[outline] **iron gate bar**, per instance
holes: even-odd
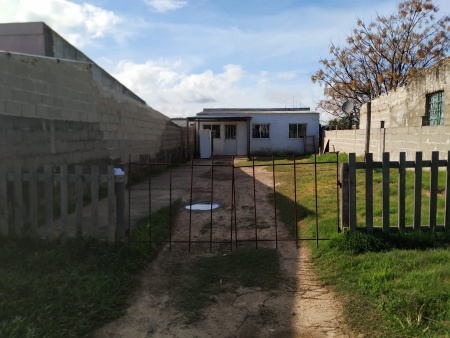
[[[296,161],[295,154],[293,155],[294,175],[294,220],[295,236],[296,246],[297,250],[299,246],[298,243],[298,224],[297,205],[297,187],[296,168]]]
[[[234,215],[235,235],[235,247],[237,250],[238,246],[238,242],[237,225],[237,221],[236,202],[236,197],[235,178],[235,169],[234,158],[233,156],[232,173],[232,187],[233,191],[232,202],[233,200],[232,208],[234,211]]]
[[[192,212],[192,208],[193,200],[192,202],[193,186],[193,154],[191,157],[191,172],[190,191],[190,206],[189,225],[189,239],[188,252],[190,252],[191,244],[191,230]]]
[[[231,205],[230,224],[230,240],[231,244],[230,248],[232,252],[233,244],[232,246],[233,234],[233,224],[234,204],[234,166],[235,156],[232,156],[232,163],[231,168],[232,172],[231,175],[232,179],[231,186]]]
[[[316,214],[315,212],[316,228],[316,245],[317,249],[319,245],[318,243],[320,242],[318,240],[319,238],[318,216],[318,198],[317,179],[317,157],[315,152],[314,157],[314,170],[315,190],[315,208]]]
[[[170,155],[169,157],[169,191],[170,189],[169,196],[169,242],[169,251],[171,251],[172,247],[172,159]]]
[[[275,229],[275,233],[276,249],[278,249],[278,235],[277,216],[277,200],[276,191],[275,172],[275,166],[274,155],[272,155],[272,162],[273,182],[273,186],[274,206],[274,211]]]
[[[337,203],[336,207],[337,213],[337,229],[339,234],[341,232],[340,227],[340,218],[339,207],[340,203],[339,196],[339,189],[340,185],[339,178],[339,151],[337,151],[336,154],[336,197]]]
[[[151,200],[152,202],[151,195],[151,172],[150,155],[148,158],[148,170],[149,188],[149,200],[148,204],[149,210],[149,237],[150,241],[149,248],[151,251],[152,233],[152,213]]]
[[[149,242],[151,248],[151,243],[157,241],[153,238],[152,227],[152,208],[151,204],[152,194],[152,185],[150,172],[153,165],[160,165],[169,166],[169,224],[170,230],[169,241],[162,241],[157,243],[169,243],[171,252],[172,247],[172,243],[188,243],[190,253],[192,243],[209,243],[212,252],[212,244],[230,244],[231,251],[233,247],[233,222],[234,220],[235,246],[237,250],[239,242],[254,242],[257,249],[258,247],[258,242],[275,242],[275,247],[278,248],[278,242],[289,242],[296,241],[297,249],[299,246],[299,241],[306,241],[315,240],[317,247],[320,240],[329,240],[329,238],[320,238],[318,204],[318,182],[317,167],[318,163],[323,164],[336,164],[336,191],[337,219],[339,225],[339,160],[338,153],[336,153],[336,161],[331,161],[317,162],[317,154],[314,154],[314,162],[298,163],[294,153],[293,159],[293,163],[283,163],[275,164],[275,156],[272,155],[272,172],[274,202],[275,228],[275,239],[259,239],[258,235],[255,167],[262,166],[267,168],[268,164],[255,164],[255,157],[252,158],[253,201],[254,205],[255,235],[255,239],[238,239],[236,193],[236,186],[235,163],[235,158],[233,155],[231,164],[215,164],[212,156],[212,164],[194,164],[194,159],[192,155],[190,164],[173,164],[171,156],[162,163],[160,162],[151,163],[150,157],[147,163],[137,162],[131,162],[131,155],[129,155],[128,172],[128,180],[130,183],[133,176],[132,164],[141,165],[147,165],[149,174],[149,180],[148,184],[149,194],[149,241],[133,241],[136,242]],[[190,192],[190,205],[193,201],[194,175],[194,167],[211,167],[211,199],[210,222],[210,236],[209,241],[205,240],[192,240],[192,208],[190,208],[189,221],[189,236],[188,240],[173,240],[172,232],[173,228],[172,206],[173,192],[173,173],[172,171],[174,166],[190,166],[191,173]],[[231,167],[232,184],[231,189],[230,239],[229,241],[213,241],[212,229],[213,231],[212,207],[214,196],[214,171],[216,166]],[[278,233],[277,206],[276,195],[277,191],[276,186],[276,166],[287,166],[294,166],[294,194],[295,234],[294,239],[278,239]],[[298,237],[299,234],[297,194],[297,166],[310,165],[314,165],[316,225],[315,223],[316,234],[315,238],[304,238]],[[129,184],[128,201],[128,226],[129,234],[128,238],[129,242],[131,238],[131,197],[130,190],[146,190],[141,188],[133,189]]]
[[[212,242],[213,214],[213,199],[214,191],[213,193],[214,179],[214,155],[212,155],[211,158],[211,183],[210,202],[210,252],[212,252]]]
[[[253,189],[254,207],[254,218],[255,236],[255,244],[256,250],[258,247],[258,239],[257,224],[257,220],[256,201],[256,189],[255,170],[255,165],[254,160],[255,162],[255,158],[253,155],[252,160],[253,167],[252,165],[253,176],[252,178],[253,180]]]
[[[295,239],[278,239],[278,242],[291,242],[310,241],[315,241],[318,239],[314,238],[298,238],[297,240]],[[244,239],[240,239],[239,242],[241,243],[245,243],[254,242],[254,239],[250,239],[246,240]],[[275,242],[275,240],[273,239],[259,239],[258,242]],[[319,241],[325,241],[331,240],[331,238],[319,238]],[[227,241],[225,242],[213,242],[216,243],[230,243]],[[193,243],[200,243],[200,241],[193,241]],[[208,243],[207,241],[203,241],[204,243]],[[180,242],[184,242],[182,241],[177,241]]]
[[[130,242],[131,238],[131,212],[130,214],[131,206],[131,154],[129,154],[128,165],[128,172],[127,181],[129,186],[128,187],[128,242]]]

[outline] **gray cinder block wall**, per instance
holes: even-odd
[[[154,157],[171,154],[181,154],[181,129],[171,122],[168,117],[153,109],[95,64],[85,62],[64,60],[30,55],[0,52],[0,159],[1,163],[22,165],[71,164],[105,160],[111,162],[125,161],[130,153],[133,160],[138,160],[142,154]]]
[[[444,91],[444,125],[450,125],[450,58],[447,58],[417,73],[406,85],[381,96],[372,101],[371,128],[379,128],[383,120],[385,128],[393,128],[416,127],[422,126],[422,117],[426,115],[426,98],[428,94],[434,93],[440,91]],[[367,103],[361,107],[360,115],[360,129],[365,129],[367,120]]]
[[[406,152],[407,160],[415,160],[415,153],[419,151],[423,152],[423,160],[431,160],[431,151],[439,151],[439,155],[441,159],[447,159],[447,154],[450,149],[450,126],[441,125],[443,126],[431,126],[400,128],[375,128],[371,129],[370,147],[369,151],[374,154],[374,160],[381,161],[383,152],[391,152],[390,158],[394,161],[399,159],[399,152]],[[326,131],[325,136],[329,141],[329,151],[333,150],[360,155],[364,155],[365,143],[365,130],[359,129],[357,130],[348,130]]]
[[[438,63],[419,72],[404,86],[381,96],[372,101],[370,152],[374,153],[374,159],[381,160],[382,151],[390,152],[392,160],[398,160],[399,152],[407,152],[407,160],[414,160],[415,152],[422,151],[425,160],[431,159],[431,151],[440,151],[440,158],[447,159],[447,153],[450,149],[450,57]],[[360,130],[325,131],[325,136],[330,142],[330,149],[349,153],[354,152],[359,155],[364,154],[367,116],[367,104],[361,107]],[[444,91],[444,124],[436,126],[422,126],[422,118],[426,113],[426,101],[427,95],[439,91]],[[384,128],[380,127],[384,121]]]

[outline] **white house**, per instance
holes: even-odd
[[[299,154],[316,152],[318,148],[319,136],[319,112],[313,112],[308,108],[281,108],[259,109],[240,109],[205,109],[194,117],[190,117],[186,120],[196,122],[196,149],[201,157],[209,157],[210,153],[217,155],[248,155],[252,154],[293,153]],[[211,148],[204,153],[205,146]],[[205,139],[211,137],[211,142]]]

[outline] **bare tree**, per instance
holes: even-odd
[[[313,82],[324,86],[324,99],[319,102],[319,107],[337,117],[342,117],[346,115],[341,109],[342,104],[347,100],[351,100],[355,103],[354,116],[359,121],[359,109],[362,104],[380,95],[403,85],[419,70],[427,67],[445,57],[450,45],[450,16],[446,15],[437,19],[434,17],[439,8],[430,0],[404,0],[397,5],[397,12],[387,17],[376,15],[375,20],[367,24],[358,18],[356,28],[352,29],[352,33],[347,39],[347,45],[342,47],[338,46],[331,42],[330,47],[331,59],[320,59],[323,68],[313,74],[311,78]]]

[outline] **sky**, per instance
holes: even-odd
[[[147,102],[149,106],[170,117],[181,117],[192,116],[206,108],[290,108],[309,107],[315,111],[324,89],[310,81],[310,76],[321,67],[319,60],[328,56],[330,42],[343,45],[358,17],[366,22],[372,21],[376,14],[387,15],[394,12],[398,1],[392,0],[110,0],[0,0],[0,23],[43,21],[113,76]],[[440,9],[438,16],[450,13],[450,0],[434,0]],[[327,120],[329,116],[323,115],[321,120]]]

